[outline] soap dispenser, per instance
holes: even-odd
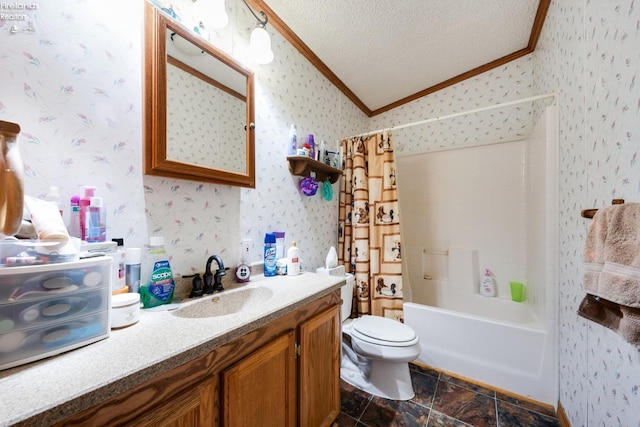
[[[488,297],[495,297],[495,285],[493,277],[491,272],[489,269],[485,269],[485,273],[480,286],[480,295]]]

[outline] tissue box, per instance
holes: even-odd
[[[326,275],[337,276],[341,277],[345,275],[345,269],[344,265],[341,265],[336,267],[327,269],[326,267],[321,267],[316,269],[316,273]]]

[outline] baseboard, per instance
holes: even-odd
[[[558,401],[557,414],[557,419],[558,417],[560,427],[571,427],[571,424],[562,405],[560,401]]]

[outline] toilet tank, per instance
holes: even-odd
[[[341,323],[345,320],[350,317],[352,308],[353,296],[353,291],[355,280],[354,275],[350,273],[345,273],[346,283],[345,285],[341,287],[341,296],[342,300],[341,311]]]

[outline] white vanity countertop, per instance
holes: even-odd
[[[184,303],[183,305],[241,290],[256,287],[267,287],[274,293],[267,301],[247,304],[237,313],[217,317],[199,318],[184,318],[175,316],[173,311],[155,311],[141,310],[140,321],[129,327],[112,331],[109,338],[54,357],[0,372],[0,427],[25,422],[25,426],[49,425],[123,392],[210,351],[340,288],[346,278],[304,272],[298,276],[279,276],[273,277],[253,276],[251,282],[226,291]]]

